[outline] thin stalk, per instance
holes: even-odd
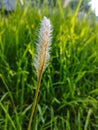
[[[39,91],[41,82],[42,74],[41,74],[38,79],[37,81],[37,85],[35,94],[33,103],[31,104],[33,104],[32,107],[30,118],[28,126],[28,129],[26,130],[30,130],[31,129],[31,125],[33,118],[36,105]]]
[[[43,73],[47,66],[47,64],[49,60],[49,55],[50,57],[49,51],[51,43],[51,27],[50,20],[45,17],[44,17],[42,21],[40,30],[39,31],[39,41],[37,45],[37,53],[35,59],[35,64],[34,64],[37,74],[37,85],[36,90],[32,107],[30,118],[28,126],[28,130],[32,129],[31,128],[31,125],[34,114],[35,109],[37,102],[38,95],[40,87],[42,76]]]

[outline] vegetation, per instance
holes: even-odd
[[[36,89],[36,71],[34,68],[34,59],[36,44],[38,37],[38,30],[40,26],[40,23],[44,16],[50,19],[53,27],[52,39],[51,56],[49,65],[43,75],[36,108],[32,124],[32,130],[98,130],[98,24],[95,19],[88,16],[84,18],[81,21],[77,18],[80,4],[79,2],[74,13],[70,13],[70,8],[63,9],[61,4],[58,0],[55,7],[49,7],[46,2],[40,7],[32,7],[18,8],[8,17],[0,16],[0,130],[27,130],[29,120],[31,112],[32,102],[34,98],[34,94]]]
[[[80,7],[80,11],[88,12],[90,8],[90,4],[88,3],[92,0],[82,0]],[[72,9],[74,9],[75,11],[75,9],[78,4],[79,0],[74,0],[72,1],[71,1],[70,5]]]

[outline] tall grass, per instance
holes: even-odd
[[[34,97],[34,93],[36,89],[36,72],[32,64],[33,64],[35,51],[35,45],[37,37],[37,33],[39,28],[40,22],[44,16],[48,17],[51,21],[53,26],[53,35],[51,55],[50,63],[47,69],[44,73],[42,81],[41,88],[39,94],[38,103],[35,112],[32,127],[33,130],[94,130],[98,130],[98,65],[98,24],[94,18],[93,19],[89,16],[80,20],[78,19],[79,3],[75,12],[71,12],[69,8],[63,9],[61,5],[58,0],[56,7],[50,7],[45,3],[39,7],[37,6],[32,8],[30,7],[26,7],[22,9],[16,9],[7,19],[4,15],[0,16],[0,129],[5,130],[27,130],[28,123],[32,104],[31,104]]]

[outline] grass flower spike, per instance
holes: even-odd
[[[50,20],[45,17],[44,17],[42,21],[40,30],[39,31],[39,37],[37,45],[37,52],[35,60],[35,64],[34,65],[36,69],[37,73],[37,77],[39,78],[40,74],[43,73],[48,64],[47,64],[49,60],[50,54],[49,53],[51,42],[51,31],[52,31],[51,27]]]
[[[42,21],[40,31],[39,29],[39,34],[37,46],[37,50],[34,62],[34,65],[36,69],[37,77],[37,83],[35,95],[33,102],[31,114],[28,126],[28,130],[31,130],[31,125],[35,109],[37,101],[37,99],[40,87],[42,76],[42,75],[48,64],[49,59],[50,55],[49,52],[51,44],[51,32],[52,32],[50,20],[45,17],[44,17]]]

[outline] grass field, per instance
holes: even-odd
[[[26,7],[22,9],[18,8],[8,17],[0,16],[0,130],[27,130],[27,128],[30,116],[32,103],[36,87],[36,71],[34,67],[34,59],[36,44],[38,37],[38,32],[40,25],[40,23],[44,16],[45,16],[51,20],[53,30],[52,37],[52,41],[50,62],[48,67],[44,73],[42,79],[36,108],[32,124],[31,130],[98,130],[98,24],[95,18],[90,18],[90,12],[88,16],[80,20],[78,18],[79,4],[74,13],[69,8],[63,9],[58,1],[56,7],[50,7],[49,8],[47,4],[43,4],[40,9],[37,6],[32,8],[30,7]]]

